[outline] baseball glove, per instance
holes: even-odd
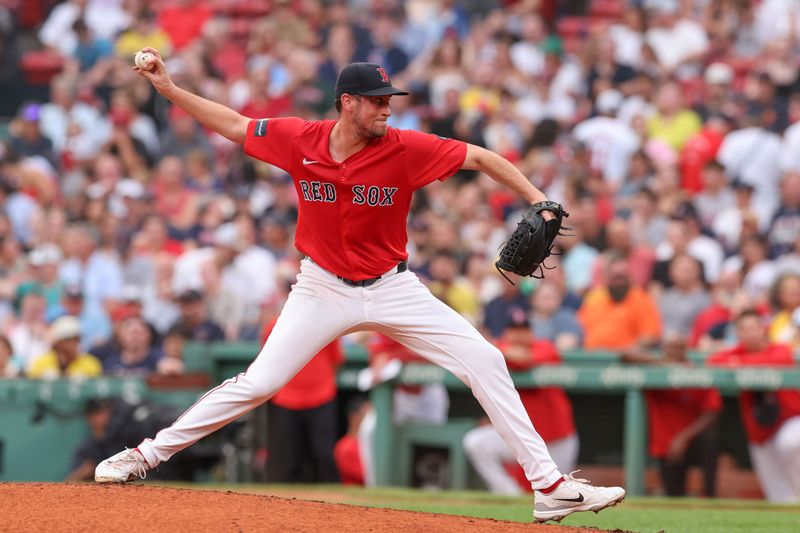
[[[568,235],[561,232],[563,218],[570,216],[559,203],[548,201],[543,201],[531,205],[527,210],[509,239],[502,247],[499,258],[495,264],[496,268],[509,282],[513,283],[503,271],[513,272],[521,276],[534,277],[540,279],[544,277],[544,261],[552,254],[551,250],[557,235]],[[546,209],[554,213],[556,217],[551,220],[545,220],[540,213]],[[570,229],[564,225],[564,229]]]

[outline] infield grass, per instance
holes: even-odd
[[[800,506],[785,506],[750,500],[690,499],[671,498],[630,498],[619,506],[599,513],[578,513],[565,519],[561,524],[573,526],[588,526],[605,529],[652,533],[663,531],[669,533],[751,533],[771,532],[789,533],[800,532]],[[467,516],[524,522],[531,522],[532,501],[530,497],[516,498],[501,497],[478,491],[431,491],[391,488],[369,489],[331,485],[232,485],[196,484],[179,486],[186,488],[224,490],[355,505]]]

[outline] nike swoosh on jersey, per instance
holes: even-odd
[[[576,498],[571,499],[555,498],[554,499],[558,501],[571,502],[573,502],[580,503],[584,501],[584,496],[580,493],[578,493],[578,497]]]
[[[310,160],[306,158],[303,158],[302,162],[304,165],[308,165],[318,163],[318,161],[314,160]]]

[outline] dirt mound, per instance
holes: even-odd
[[[37,483],[0,483],[0,532],[34,531],[159,532],[185,531],[217,533],[230,532],[348,532],[394,533],[428,531],[462,533],[466,531],[495,532],[529,532],[586,533],[589,529],[519,523],[445,515],[371,508],[220,491],[193,490],[137,485],[113,485]]]

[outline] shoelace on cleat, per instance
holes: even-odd
[[[135,464],[136,470],[134,473],[141,479],[145,479],[147,470],[145,461],[139,459],[136,454],[137,453],[135,450],[126,448],[126,455],[118,459],[112,460],[109,461],[109,464],[118,463],[127,463],[132,462]]]
[[[565,476],[565,481],[570,482],[570,481],[578,483],[586,486],[586,490],[592,491],[596,491],[598,487],[591,485],[589,480],[580,478],[576,478],[572,475],[580,472],[580,470],[576,470]]]

